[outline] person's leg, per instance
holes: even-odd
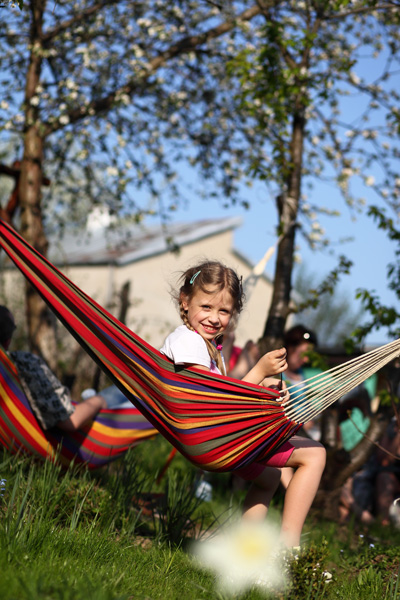
[[[354,505],[354,498],[352,492],[352,477],[349,477],[343,485],[341,491],[339,501],[339,523],[345,523],[349,517]]]
[[[400,492],[400,487],[399,482],[395,474],[389,471],[380,471],[376,478],[376,503],[377,515],[383,525],[389,525],[390,521],[389,510],[391,505],[396,497]]]
[[[95,417],[101,409],[107,408],[104,398],[99,395],[95,395],[76,405],[75,409],[71,416],[65,420],[57,422],[57,427],[63,430],[70,432],[75,431],[84,425],[89,421],[95,418]]]
[[[294,474],[294,470],[293,468],[285,467],[286,468],[282,468],[281,474],[281,478],[280,482],[284,489],[285,490],[286,490]]]
[[[243,504],[243,518],[246,519],[262,521],[266,516],[270,502],[278,487],[280,481],[281,473],[280,469],[272,467],[264,467],[263,471],[253,480],[250,487]]]
[[[297,437],[290,439],[290,443],[294,446],[294,450],[286,463],[286,467],[293,467],[296,469],[288,485],[285,496],[284,506],[282,520],[282,540],[288,547],[300,545],[300,537],[305,520],[316,494],[325,465],[326,459],[326,452],[324,447],[316,441],[304,438]]]

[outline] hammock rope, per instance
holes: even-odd
[[[303,423],[312,418],[399,354],[399,341],[383,347],[381,353],[370,353],[315,377],[282,393],[194,368],[186,369],[175,365],[130,330],[83,292],[7,224],[0,220],[0,245],[73,336],[134,405],[157,430],[190,461],[201,469],[212,471],[232,471],[256,461],[263,461],[273,454],[300,429]]]
[[[320,413],[375,373],[395,358],[400,355],[400,339],[392,342],[346,362],[331,369],[292,386],[288,387],[287,392],[283,391],[281,395],[285,413],[289,418],[305,423],[313,419]],[[287,400],[284,399],[289,396]]]

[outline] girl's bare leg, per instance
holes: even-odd
[[[243,518],[262,521],[266,516],[270,502],[278,487],[280,481],[281,473],[280,469],[272,467],[265,467],[262,473],[257,478],[253,480],[245,499],[243,507]]]
[[[305,438],[295,437],[289,441],[296,448],[286,463],[286,467],[293,467],[296,469],[288,485],[285,496],[284,506],[282,520],[282,542],[289,547],[300,545],[300,537],[305,520],[316,494],[325,465],[326,459],[326,452],[324,447],[316,441]]]
[[[289,467],[284,467],[286,468],[282,468],[281,475],[281,480],[280,482],[284,489],[286,490],[292,478],[294,473],[294,469]]]

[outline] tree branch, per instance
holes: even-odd
[[[297,63],[288,50],[283,44],[279,44],[279,48],[284,59],[286,63],[291,69],[295,69],[297,67]],[[257,4],[260,9],[260,11],[268,22],[274,22],[269,11],[269,7],[264,0],[256,0]]]
[[[45,46],[61,33],[67,30],[72,27],[75,23],[79,23],[86,18],[89,17],[106,6],[115,4],[119,4],[119,0],[103,0],[100,2],[98,2],[91,6],[86,8],[81,12],[75,16],[61,23],[56,27],[42,35],[42,40],[43,46]]]
[[[77,122],[89,115],[98,114],[111,108],[113,104],[117,101],[119,97],[125,94],[131,96],[146,82],[152,74],[164,65],[167,61],[180,55],[194,50],[199,46],[226,33],[234,28],[237,23],[248,21],[260,13],[258,5],[244,11],[235,19],[229,20],[213,28],[202,34],[190,36],[189,35],[159,54],[148,62],[142,76],[131,79],[129,82],[105,96],[97,100],[93,100],[86,105],[78,108],[67,113],[69,118],[69,124]],[[43,123],[44,137],[55,131],[63,129],[67,125],[56,121],[55,123]]]
[[[328,20],[341,19],[348,16],[353,15],[364,13],[372,12],[390,9],[399,9],[400,3],[394,2],[389,2],[381,5],[377,5],[372,7],[360,7],[349,10],[348,11],[338,12],[330,14],[326,14],[326,19]]]

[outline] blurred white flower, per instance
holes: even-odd
[[[365,139],[376,139],[377,135],[378,135],[376,131],[372,130],[365,130],[361,132],[363,133],[362,134]]]
[[[325,570],[322,574],[322,575],[324,578],[325,583],[330,583],[332,580],[332,574],[330,572],[326,571]]]
[[[360,84],[361,80],[354,72],[350,72],[349,77],[350,81],[354,84],[356,85]]]
[[[80,160],[86,159],[88,157],[88,153],[89,154],[87,149],[81,149],[77,154],[77,159]]]
[[[150,19],[140,18],[136,21],[139,26],[148,27],[151,25],[151,21]]]
[[[375,182],[375,178],[373,176],[369,176],[365,178],[365,184],[368,186],[373,186]]]
[[[118,176],[118,169],[116,167],[112,166],[108,166],[106,169],[106,171],[107,175],[112,176]]]
[[[341,172],[341,174],[342,176],[347,178],[353,175],[354,174],[354,170],[351,168],[343,168]]]
[[[276,589],[283,586],[284,582],[282,559],[279,550],[281,549],[278,530],[267,523],[262,523],[243,520],[238,523],[221,529],[217,534],[204,541],[195,542],[192,547],[192,552],[202,566],[211,570],[216,574],[218,587],[224,592],[230,594],[242,593],[255,585],[263,587],[267,590]]]
[[[121,148],[123,148],[125,147],[127,143],[125,139],[120,135],[117,136],[118,144]]]

